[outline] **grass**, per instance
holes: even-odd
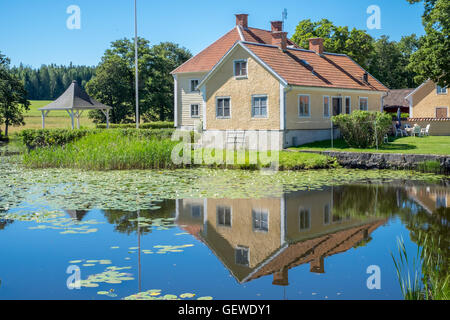
[[[235,151],[232,155],[232,161],[227,161],[225,152],[215,158],[215,153],[208,149],[199,149],[203,156],[200,161],[195,161],[196,152],[191,151],[187,161],[173,162],[172,157],[172,150],[180,143],[165,139],[158,139],[132,135],[125,135],[123,130],[110,129],[89,135],[63,146],[37,148],[23,155],[23,162],[25,166],[33,168],[77,168],[87,170],[117,170],[140,169],[171,169],[198,166],[203,166],[217,168],[244,169],[256,169],[270,166],[270,162],[264,161],[263,154],[250,151],[244,153]],[[284,151],[274,151],[268,158],[279,159],[279,170],[315,169],[336,167],[337,163],[334,159],[322,155],[290,152]],[[245,157],[243,161],[235,161],[241,156]],[[180,160],[184,152],[179,152]],[[251,159],[258,159],[252,162]]]
[[[41,100],[31,100],[30,110],[24,114],[25,125],[16,127],[11,125],[9,128],[9,133],[16,133],[21,131],[25,129],[42,129],[42,122],[41,113],[38,109],[52,102],[53,101]],[[70,117],[66,111],[60,110],[49,112],[46,117],[45,124],[46,128],[52,129],[57,128],[71,128],[71,121]],[[87,117],[87,113],[85,111],[80,118],[80,126],[92,128],[96,125]],[[76,127],[76,119],[74,123]]]
[[[450,136],[428,136],[424,137],[405,137],[393,139],[393,140],[386,144],[381,145],[377,151],[376,148],[366,149],[350,148],[343,139],[334,140],[333,144],[333,148],[331,148],[331,141],[329,140],[311,143],[297,147],[289,148],[290,150],[303,151],[334,151],[357,152],[395,153],[414,154],[450,155]]]

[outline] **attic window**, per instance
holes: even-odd
[[[447,87],[442,87],[438,85],[436,87],[437,94],[447,94]]]
[[[237,77],[246,77],[247,75],[247,60],[237,60],[235,61],[234,62],[234,76]]]
[[[193,92],[198,92],[197,87],[199,83],[199,80],[197,79],[191,79],[190,82],[190,91]]]

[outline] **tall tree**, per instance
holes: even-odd
[[[424,1],[425,10],[422,19],[426,34],[420,40],[420,47],[416,52],[412,54],[409,69],[417,73],[416,80],[422,82],[427,79],[430,79],[442,86],[450,86],[450,19],[450,1],[446,0],[407,0],[408,2],[413,3]]]
[[[162,43],[152,47],[147,39],[138,38],[139,90],[139,102],[140,114],[146,121],[155,120],[165,120],[173,118],[173,79],[170,72],[192,56],[190,52],[170,42]],[[87,90],[92,96],[100,101],[113,107],[113,122],[127,122],[134,121],[135,108],[134,59],[134,41],[127,38],[112,42],[110,49],[106,50],[98,67],[96,76],[87,83]],[[105,118],[100,112],[91,112],[90,116],[97,122],[105,122]],[[116,79],[119,75],[123,76],[121,80]]]
[[[9,60],[0,53],[0,124],[5,124],[5,136],[8,136],[8,128],[12,125],[24,125],[23,111],[29,110],[30,102],[26,99],[27,93],[23,84],[9,69]]]

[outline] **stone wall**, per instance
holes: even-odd
[[[329,151],[318,152],[312,151],[304,151],[306,152],[317,153],[336,158],[340,165],[347,168],[372,169],[420,169],[422,163],[429,161],[439,162],[441,171],[440,172],[450,174],[450,155],[432,155],[410,154],[378,153],[339,152]]]

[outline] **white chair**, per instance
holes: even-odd
[[[430,124],[429,124],[425,127],[427,128],[422,128],[420,133],[422,137],[423,136],[429,136],[429,134]]]
[[[414,136],[420,136],[418,137],[422,136],[421,131],[421,127],[419,126],[415,126],[413,127],[412,136],[416,137]]]

